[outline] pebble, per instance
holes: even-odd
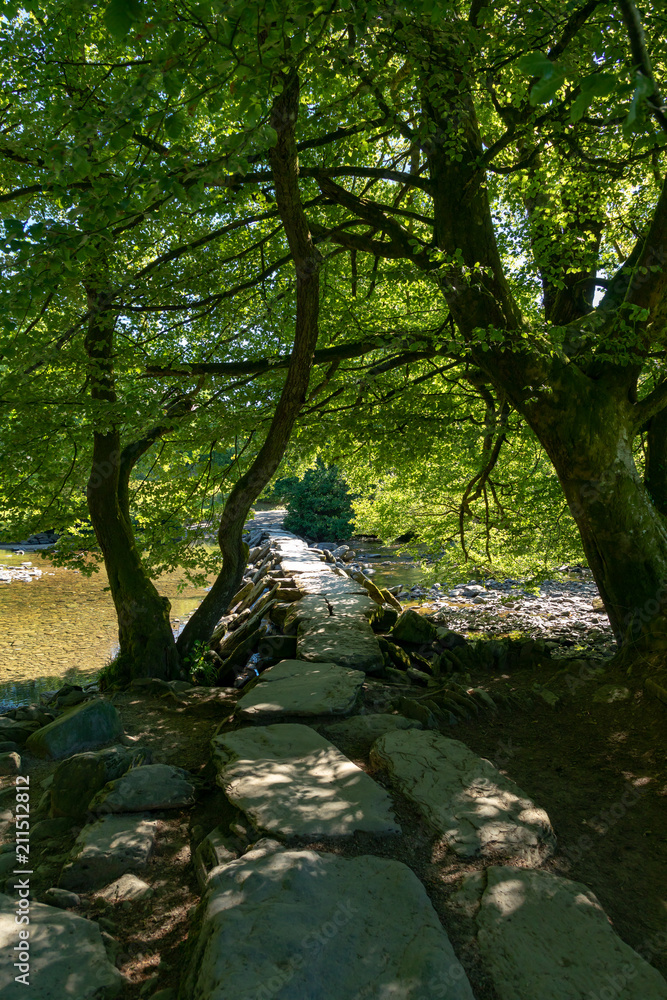
[[[475,581],[453,587],[445,594],[439,584],[429,589],[414,586],[409,593],[402,592],[401,600],[420,600],[424,611],[449,629],[486,638],[504,636],[515,631],[532,638],[547,640],[554,648],[562,646],[571,647],[569,652],[561,650],[560,656],[581,656],[581,646],[593,647],[587,655],[592,657],[607,658],[615,652],[615,640],[595,584],[589,576],[582,573],[581,580],[555,579],[540,583],[538,594],[522,588],[521,581],[510,579],[499,581],[488,578],[483,586]]]

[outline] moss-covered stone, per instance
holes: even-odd
[[[81,750],[98,747],[119,737],[123,731],[120,715],[111,703],[102,699],[96,699],[74,708],[31,735],[26,744],[27,748],[37,756],[53,759],[62,759]]]

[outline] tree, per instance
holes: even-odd
[[[112,157],[97,160],[94,186],[69,145],[73,173],[54,182],[42,148],[30,151],[25,108],[6,112],[17,125],[4,157],[9,166],[5,199],[25,206],[20,236],[15,219],[6,230],[13,268],[7,313],[21,317],[21,344],[76,307],[38,271],[43,291],[18,280],[25,239],[47,240],[28,225],[38,201],[105,189],[105,212],[117,209],[120,163],[131,182],[131,198],[109,230],[133,246],[117,264],[133,275],[130,292],[114,299],[117,314],[140,310],[203,312],[251,287],[269,300],[295,257],[269,236],[272,217],[285,227],[296,219],[323,256],[320,283],[338,323],[322,309],[315,361],[328,367],[310,383],[300,418],[339,420],[341,441],[351,437],[347,418],[382,395],[376,386],[404,368],[413,397],[448,370],[458,384],[471,383],[509,428],[519,418],[528,425],[554,466],[617,637],[648,656],[664,642],[663,582],[667,565],[662,449],[667,388],[662,365],[667,199],[662,170],[665,123],[658,81],[667,57],[658,14],[646,13],[646,41],[633,3],[580,2],[545,9],[523,2],[508,7],[440,0],[319,9],[267,2],[195,8],[170,3],[119,19],[117,3],[105,15],[120,39],[112,44],[93,17],[99,61],[96,99],[108,90],[104,122],[87,141],[120,144]],[[218,380],[273,378],[289,361],[288,349],[253,350],[258,327],[251,322],[234,358],[219,359],[220,334],[212,333],[209,352],[168,337],[163,351],[133,353],[153,384],[189,399],[195,390],[215,397]],[[256,208],[280,196],[274,156],[280,145],[274,110],[293,72],[299,73],[301,113],[294,125],[291,193],[274,209]],[[202,247],[214,245],[214,233],[234,240],[232,290],[206,291],[211,274]],[[44,232],[55,233],[59,274],[66,273],[80,225],[56,217],[50,207]],[[23,78],[13,82],[16,109],[26,102],[22,84],[32,71],[14,26],[10,54],[24,58]],[[65,113],[44,105],[56,154]],[[646,482],[642,482],[634,457],[642,433],[647,444]],[[72,26],[67,59],[57,31],[59,72],[74,59]],[[152,286],[140,288],[146,266]]]

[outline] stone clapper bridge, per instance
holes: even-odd
[[[192,926],[188,962],[181,981],[180,1000],[474,1000],[473,989],[422,883],[407,865],[372,853],[345,858],[331,851],[294,847],[296,839],[341,845],[356,834],[368,834],[367,843],[401,834],[390,793],[337,748],[361,740],[370,748],[370,763],[455,853],[484,866],[464,878],[452,901],[452,912],[471,928],[469,946],[501,1000],[667,1000],[667,984],[659,973],[618,937],[590,889],[540,868],[556,849],[549,817],[515,783],[462,744],[399,714],[357,714],[366,677],[384,671],[384,658],[371,624],[387,611],[380,603],[387,595],[349,575],[286,531],[265,532],[264,561],[283,576],[268,594],[291,599],[284,616],[296,628],[296,655],[266,669],[238,701],[233,720],[223,724],[211,742],[217,783],[254,832],[249,849],[239,857],[221,827],[210,831],[194,855],[203,898]],[[145,864],[155,835],[147,809],[191,804],[195,796],[186,771],[141,762],[100,790],[90,807],[106,803],[108,813],[82,831],[60,883],[67,890],[97,879],[98,887]],[[60,994],[84,1000],[113,995],[119,988],[116,970],[99,963],[87,991]],[[110,847],[123,824],[135,834],[125,856]],[[268,606],[260,573],[247,596]],[[12,983],[2,997],[22,996]],[[51,907],[36,903],[40,920]]]

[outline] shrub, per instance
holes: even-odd
[[[347,486],[336,466],[325,466],[323,461],[318,458],[316,467],[307,471],[301,481],[292,477],[280,480],[276,485],[284,496],[288,512],[284,521],[285,529],[305,536],[314,541],[329,540],[342,540],[348,538],[352,531],[352,512],[351,496]]]

